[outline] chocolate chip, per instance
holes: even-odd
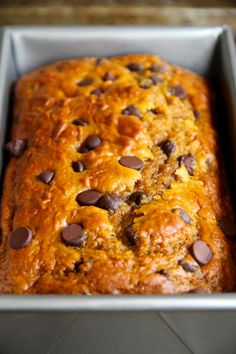
[[[15,249],[19,249],[28,246],[32,240],[32,232],[29,228],[25,227],[20,227],[16,229],[11,233],[9,243],[11,248]]]
[[[100,145],[101,144],[101,140],[98,136],[94,135],[91,135],[87,137],[83,144],[83,145],[79,151],[80,153],[84,153],[94,149]]]
[[[166,73],[168,71],[167,68],[160,64],[152,64],[150,68],[149,69],[150,71],[155,72]]]
[[[162,269],[159,271],[157,272],[160,273],[162,275],[167,276],[168,274],[169,273],[167,269]]]
[[[106,81],[113,81],[117,78],[110,72],[108,72],[103,76],[103,80]]]
[[[119,161],[119,163],[123,166],[137,170],[141,170],[142,169],[144,164],[143,161],[135,156],[123,156]]]
[[[163,142],[160,145],[161,150],[162,150],[167,157],[169,157],[174,151],[175,153],[176,147],[175,143],[169,140],[167,140]]]
[[[132,246],[134,246],[136,243],[137,238],[134,231],[133,232],[132,226],[128,226],[125,230],[125,236],[127,237],[128,243]]]
[[[80,172],[84,171],[85,167],[83,163],[80,161],[73,161],[72,163],[72,167],[75,172]]]
[[[17,157],[21,157],[25,150],[27,146],[27,144],[26,140],[18,139],[8,142],[5,146],[6,148],[13,156]]]
[[[104,90],[100,88],[96,88],[92,90],[91,93],[91,94],[95,94],[97,96],[101,96],[102,93],[104,93]]]
[[[191,248],[191,252],[193,257],[199,265],[205,265],[209,263],[212,257],[212,252],[209,246],[205,242],[201,240],[198,240],[194,242]]]
[[[86,238],[86,237],[83,230],[81,226],[77,224],[71,224],[64,228],[61,235],[62,240],[66,245],[75,247],[77,246],[81,246],[81,245]]]
[[[136,205],[140,205],[142,202],[147,196],[147,194],[141,191],[137,191],[133,193],[132,193],[129,198],[130,201],[135,203]]]
[[[130,115],[134,115],[138,117],[139,118],[141,118],[141,113],[138,107],[132,104],[132,105],[127,106],[122,112],[122,114],[129,116]]]
[[[109,194],[106,194],[101,196],[96,204],[96,206],[103,209],[108,210],[114,211],[120,207],[121,203],[121,198],[114,196],[113,196]]]
[[[96,61],[96,65],[99,66],[103,63],[102,62],[107,58],[101,57],[99,58],[97,58]]]
[[[181,263],[182,268],[187,272],[191,272],[192,273],[196,271],[197,269],[197,267],[189,263],[185,262],[183,263]]]
[[[223,216],[219,222],[219,225],[224,234],[229,237],[233,237],[236,236],[236,222],[234,218],[224,217]]]
[[[158,84],[159,83],[163,82],[163,79],[161,77],[155,76],[151,76],[151,79],[154,85]]]
[[[85,147],[81,147],[79,151],[81,153],[86,153],[90,150],[89,149]]]
[[[72,123],[77,126],[87,126],[88,124],[89,123],[81,119],[74,119]]]
[[[176,85],[171,88],[171,92],[172,96],[175,96],[182,100],[183,98],[184,100],[187,96],[187,93],[185,89],[180,85]]]
[[[153,81],[149,78],[145,78],[141,80],[140,83],[140,87],[143,89],[147,89],[151,87],[152,85],[153,87]]]
[[[139,72],[143,71],[144,69],[142,65],[138,63],[132,62],[134,63],[129,63],[127,66],[127,67],[130,71]]]
[[[194,171],[195,159],[193,155],[191,154],[185,154],[187,155],[183,155],[178,158],[179,166],[181,166],[183,164],[186,168],[190,176],[193,176]]]
[[[181,208],[177,207],[178,208],[173,208],[172,211],[173,212],[175,213],[181,218],[188,224],[191,224],[192,222],[191,218],[187,212]]]
[[[195,117],[197,120],[201,118],[201,113],[199,111],[195,110],[193,112]]]
[[[90,78],[86,78],[82,80],[78,82],[77,81],[77,85],[82,87],[91,85],[93,82],[94,81]]]
[[[77,203],[82,206],[92,206],[96,204],[101,196],[101,195],[102,194],[95,190],[86,190],[88,191],[84,191],[78,194],[76,198]]]
[[[160,112],[161,111],[157,108],[153,108],[148,111],[154,114],[159,114]]]
[[[46,171],[45,171],[38,175],[37,178],[42,182],[46,184],[49,184],[53,179],[55,175],[55,172],[53,171],[48,170]]]

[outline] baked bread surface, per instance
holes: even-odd
[[[235,286],[235,270],[228,224],[232,215],[230,202],[219,165],[219,152],[215,131],[212,125],[211,94],[208,84],[203,78],[193,73],[168,64],[155,55],[127,55],[113,58],[85,58],[58,62],[35,71],[19,79],[15,87],[13,121],[10,150],[12,155],[5,174],[1,211],[2,240],[1,247],[1,293],[66,293],[70,294],[171,293],[232,291]]]

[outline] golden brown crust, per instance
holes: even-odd
[[[211,117],[210,89],[204,79],[195,74],[167,64],[155,55],[129,55],[108,59],[87,58],[56,63],[37,70],[19,80],[16,86],[12,139],[27,139],[28,147],[20,158],[12,158],[6,170],[1,210],[3,237],[1,253],[1,293],[79,293],[83,294],[128,293],[184,293],[200,288],[208,292],[231,291],[235,285],[235,268],[231,254],[231,244],[218,226],[219,220],[224,216],[230,216],[231,210],[228,196],[222,195],[220,172],[217,159],[218,147]],[[77,194],[88,189],[95,189],[102,193],[114,193],[124,201],[116,211],[108,211],[95,206],[80,206],[76,201]],[[86,241],[79,247],[70,247],[62,242],[61,231],[71,223],[82,224],[86,234]],[[21,226],[30,228],[33,233],[33,240],[28,246],[21,249],[12,249],[9,245],[9,238],[12,231]],[[192,257],[191,246],[199,238],[209,245],[213,255],[208,265],[201,265]],[[121,165],[118,160],[123,156],[136,156],[144,162],[144,168],[139,171]],[[98,135],[103,142],[97,148],[86,153],[77,152],[89,135]],[[36,176],[47,170],[55,171],[55,177],[50,184],[43,183]],[[146,195],[140,205],[134,205],[129,196],[135,191],[143,191]],[[167,140],[175,143],[175,149],[167,156],[160,144]],[[72,170],[71,163],[79,159],[85,166],[85,170],[78,173]],[[134,104],[141,115],[126,115],[123,110]],[[183,155],[193,156],[193,161],[189,171],[181,159]],[[173,90],[179,84],[187,93],[187,97],[177,97]],[[74,119],[86,119],[88,126],[77,126],[72,123]],[[132,71],[127,66],[131,63],[141,65],[145,70]],[[192,219],[188,223],[178,214],[179,207]],[[86,86],[79,86],[78,82],[88,78],[93,82]],[[162,65],[155,73],[150,70],[153,64]],[[135,238],[128,239],[127,227]],[[186,271],[186,263],[191,266],[192,271]],[[93,89],[103,89],[92,94]],[[153,79],[153,75],[163,80]]]

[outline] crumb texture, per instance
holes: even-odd
[[[215,292],[232,291],[235,287],[235,266],[233,261],[231,240],[236,232],[230,201],[219,164],[220,158],[217,140],[212,121],[211,102],[211,91],[207,82],[201,77],[189,71],[170,65],[154,55],[128,55],[114,58],[85,58],[59,62],[39,69],[19,79],[15,88],[14,113],[11,140],[7,145],[11,157],[5,173],[1,212],[2,241],[0,258],[1,270],[0,293],[32,294],[36,293],[75,294],[154,294],[159,293],[166,294],[196,292]]]

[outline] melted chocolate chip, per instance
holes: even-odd
[[[86,147],[81,147],[79,151],[81,153],[85,153],[89,152],[89,149]]]
[[[209,246],[205,242],[201,240],[198,240],[194,242],[191,248],[191,252],[193,257],[198,264],[201,265],[205,265],[209,263],[212,257],[212,252]]]
[[[167,68],[160,64],[152,64],[150,68],[149,69],[150,71],[155,72],[166,73],[168,71]]]
[[[110,72],[108,72],[103,76],[103,80],[106,81],[113,81],[117,78]]]
[[[223,216],[219,222],[219,225],[224,234],[229,237],[233,237],[236,236],[236,222],[234,218],[224,217]]]
[[[183,164],[186,168],[190,176],[193,176],[194,172],[195,159],[193,155],[191,154],[185,154],[187,155],[183,155],[178,158],[179,166],[181,166]]]
[[[89,123],[81,119],[74,119],[72,123],[77,126],[87,126],[88,124]]]
[[[181,263],[182,268],[187,272],[191,272],[192,273],[196,271],[197,269],[197,267],[189,263],[185,262],[183,263]]]
[[[155,76],[151,76],[151,79],[154,85],[158,84],[164,81],[163,80],[161,77]]]
[[[169,140],[167,140],[163,142],[160,145],[161,150],[162,150],[167,157],[169,157],[174,151],[175,153],[176,147],[175,143]]]
[[[195,110],[194,109],[194,113],[193,111],[195,117],[197,120],[201,118],[201,113],[199,111]]]
[[[128,226],[125,230],[125,236],[127,237],[128,243],[132,246],[134,246],[136,243],[137,238],[136,237],[135,233],[132,228],[132,226]]]
[[[87,137],[83,144],[83,145],[79,151],[81,153],[85,153],[96,148],[101,144],[101,140],[98,136],[94,135],[91,135]]]
[[[78,246],[82,246],[81,245],[86,238],[86,237],[83,230],[81,226],[77,224],[72,224],[70,225],[69,225],[63,229],[61,236],[63,243],[64,243],[69,246],[74,246],[74,247]]]
[[[124,156],[126,157],[122,157],[119,161],[119,163],[123,166],[133,169],[137,170],[141,170],[142,169],[144,165],[143,161],[135,156]]]
[[[141,80],[140,83],[140,87],[143,89],[147,89],[151,87],[152,85],[153,87],[153,81],[149,78],[145,78]]]
[[[133,193],[132,193],[129,198],[130,201],[135,203],[136,205],[140,205],[145,198],[147,198],[147,194],[141,191],[137,191]]]
[[[179,208],[176,208],[172,209],[172,212],[176,213],[179,217],[183,219],[187,224],[191,224],[192,222],[191,218],[187,212],[183,209],[178,207]]]
[[[12,155],[18,158],[22,156],[22,155],[26,149],[27,148],[27,144],[26,140],[18,139],[8,142],[5,146],[6,148],[11,154]]]
[[[186,98],[187,97],[187,93],[185,89],[180,85],[176,85],[172,87],[171,90],[171,95],[174,96],[175,96],[182,100]]]
[[[55,175],[55,172],[53,171],[48,170],[46,171],[45,171],[38,175],[37,178],[42,182],[46,184],[49,184],[53,179]]]
[[[88,190],[83,192],[82,192],[77,195],[76,200],[79,205],[84,206],[94,206],[98,201],[102,194],[95,190]]]
[[[129,63],[127,66],[127,67],[130,71],[139,72],[143,71],[144,69],[142,65],[138,63],[132,62],[134,63]]]
[[[96,65],[99,66],[103,63],[102,62],[107,58],[101,57],[99,58],[97,58],[96,61]]]
[[[168,271],[167,269],[162,269],[159,271],[157,272],[162,275],[167,276],[169,272]]]
[[[101,196],[96,204],[97,207],[107,210],[115,211],[116,210],[120,207],[121,203],[121,198],[114,196],[113,196],[109,194],[106,194]]]
[[[100,96],[104,93],[103,89],[99,88],[96,88],[92,90],[91,93],[92,94],[97,95],[95,96]]]
[[[20,227],[16,229],[11,233],[9,243],[11,248],[16,249],[20,249],[29,245],[32,240],[32,232],[29,228],[25,227]]]
[[[122,112],[122,114],[129,116],[129,115],[133,115],[139,117],[137,118],[141,118],[141,113],[138,107],[134,105],[130,105],[126,107]]]
[[[84,171],[85,167],[83,163],[80,161],[73,161],[72,163],[72,167],[75,172],[80,172]]]
[[[91,85],[93,82],[94,81],[90,78],[86,78],[82,80],[78,82],[77,81],[77,85],[82,87]]]

